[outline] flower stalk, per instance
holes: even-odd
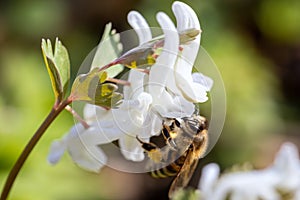
[[[74,117],[75,118],[83,125],[85,129],[88,129],[90,127],[87,122],[83,119],[82,118],[71,106],[67,105],[65,108],[67,111],[71,113]]]
[[[12,187],[14,183],[16,178],[28,157],[37,143],[50,125],[67,105],[68,105],[73,101],[69,99],[67,99],[59,103],[55,103],[55,104],[48,115],[45,119],[32,137],[27,144],[19,157],[10,172],[8,176],[1,194],[0,200],[6,200]]]

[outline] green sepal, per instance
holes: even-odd
[[[102,37],[96,51],[94,58],[92,62],[91,70],[96,67],[99,68],[109,63],[118,57],[119,57],[123,49],[123,47],[120,41],[120,34],[115,32],[114,28],[112,31],[112,24],[108,23],[105,27]],[[109,77],[114,77],[124,70],[124,66],[120,64],[117,64],[112,66],[105,70],[107,73]]]
[[[157,58],[161,53],[163,49],[164,43],[164,36],[159,36],[155,38],[154,38],[148,42],[141,45],[127,52],[114,62],[119,63],[127,67],[132,69],[139,68],[143,68],[150,67],[155,63]],[[180,45],[185,45],[196,39],[196,38],[201,32],[201,31],[193,28],[192,29],[188,29],[183,31],[179,33]]]
[[[45,64],[47,68],[51,81],[55,97],[59,101],[63,99],[67,91],[69,82],[70,80],[70,62],[68,52],[66,48],[62,45],[61,40],[60,42],[58,38],[56,38],[54,50],[53,51],[52,45],[50,40],[48,38],[47,40],[43,39],[42,40],[41,46]]]
[[[122,98],[122,95],[115,91],[118,89],[117,85],[110,83],[106,83],[107,76],[107,72],[103,71],[99,71],[99,69],[95,68],[87,74],[83,74],[78,76],[75,80],[72,87],[71,92],[71,96],[73,101],[84,101],[88,103],[100,106],[108,109],[114,107],[118,106],[121,102]]]
[[[147,47],[141,46],[138,47],[120,57],[117,62],[127,67],[128,68],[134,69],[139,68],[145,68],[149,66],[151,66],[156,62],[156,58],[154,57],[155,53],[155,50],[151,47],[145,46]]]
[[[195,39],[201,32],[202,31],[194,28],[190,28],[192,29],[187,29],[179,33],[180,44],[183,45],[184,45],[194,40],[195,40]]]

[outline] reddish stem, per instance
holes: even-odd
[[[66,99],[66,100],[60,103],[55,103],[55,104],[50,112],[46,118],[35,133],[27,144],[11,170],[8,176],[6,181],[1,195],[0,200],[6,200],[13,185],[17,176],[32,150],[50,125],[64,108],[73,101],[69,100],[71,99]]]
[[[71,113],[84,127],[86,129],[88,129],[90,127],[87,122],[83,119],[81,117],[71,106],[68,105],[64,108]]]

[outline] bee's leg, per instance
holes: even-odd
[[[168,131],[164,128],[162,132],[164,137],[166,141],[166,143],[172,150],[176,150],[176,146],[177,148],[176,144],[173,139],[170,135]]]
[[[174,142],[173,138],[177,137],[177,133],[176,129],[180,128],[178,124],[178,122],[176,119],[170,124],[172,125],[164,125],[164,128],[162,130],[162,136],[163,134],[165,141],[166,139],[166,144],[170,146],[172,149],[172,150],[176,151],[177,147],[175,141]]]
[[[160,148],[153,143],[149,143],[141,141],[138,137],[139,136],[136,136],[137,140],[142,144],[142,148],[147,152],[149,158],[152,160],[157,163],[161,162],[162,158],[162,154]]]

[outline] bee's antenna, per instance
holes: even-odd
[[[137,135],[136,138],[138,141],[139,142],[142,144],[144,144],[144,142],[142,140],[141,141]]]

